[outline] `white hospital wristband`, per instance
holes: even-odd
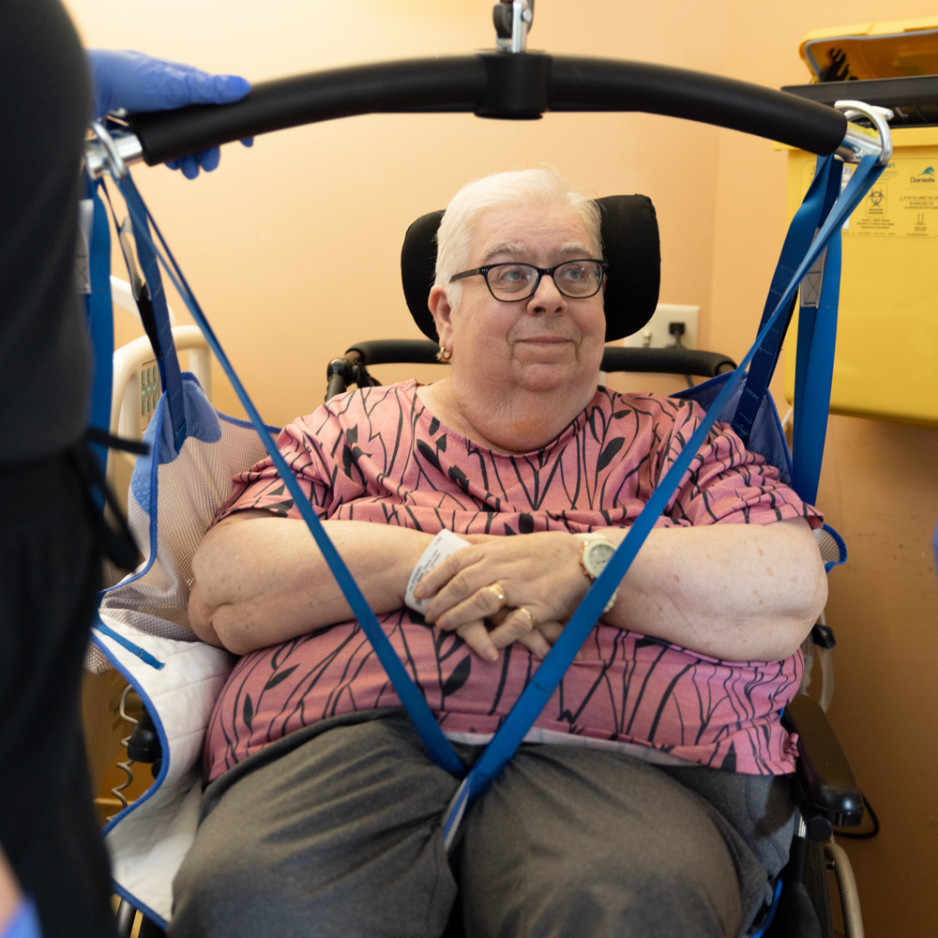
[[[447,557],[461,548],[469,546],[469,542],[449,530],[443,529],[434,538],[421,556],[414,568],[408,581],[404,601],[408,607],[422,614],[426,611],[430,600],[417,600],[414,596],[414,590],[416,586],[423,577]]]

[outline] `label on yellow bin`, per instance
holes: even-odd
[[[938,237],[938,159],[932,160],[926,155],[912,154],[896,154],[867,196],[848,221],[845,231],[854,236],[876,236],[922,238]]]

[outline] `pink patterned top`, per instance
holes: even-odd
[[[658,395],[622,395],[600,388],[590,404],[551,445],[519,456],[493,453],[448,430],[418,401],[416,381],[341,395],[283,430],[279,444],[320,517],[407,526],[430,532],[522,534],[558,528],[576,532],[631,523],[703,415],[697,404]],[[777,716],[798,689],[803,665],[800,653],[780,662],[724,662],[633,632],[598,624],[535,724],[541,734],[579,744],[626,746],[661,760],[677,759],[752,774],[785,774],[794,768],[793,744]],[[350,711],[399,706],[399,700],[358,623],[352,619],[240,658],[214,707],[206,742],[206,778],[214,779],[231,766],[299,727]],[[435,631],[411,610],[404,608],[378,618],[448,736],[473,739],[494,734],[539,662],[520,644],[505,649],[497,664],[488,664],[469,652],[457,635]],[[746,449],[731,429],[719,423],[657,524],[769,523],[802,515],[817,527],[821,517],[780,480],[776,469]],[[258,507],[280,515],[299,515],[279,478],[267,460],[236,478],[234,492],[217,518]]]

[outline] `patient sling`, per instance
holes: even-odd
[[[839,276],[839,229],[883,169],[882,152],[862,155],[848,183],[841,187],[841,161],[833,155],[820,157],[816,176],[786,238],[755,343],[736,370],[679,394],[702,402],[708,412],[516,702],[515,706],[468,774],[388,640],[278,450],[273,433],[260,418],[127,174],[114,174],[127,205],[156,320],[156,336],[167,336],[165,304],[157,261],[161,263],[199,325],[250,418],[250,425],[217,416],[192,378],[180,374],[171,341],[158,340],[164,393],[146,438],[154,452],[139,461],[132,485],[134,528],[147,532],[148,556],[141,570],[104,595],[95,643],[113,665],[123,671],[149,705],[166,697],[180,725],[168,727],[156,705],[154,717],[165,755],[154,787],[108,825],[106,837],[120,824],[131,825],[141,801],[177,827],[166,860],[178,864],[192,835],[200,796],[196,764],[208,711],[231,665],[227,653],[191,640],[184,618],[184,585],[191,572],[161,557],[160,490],[167,478],[187,475],[182,459],[199,466],[214,461],[209,472],[234,473],[266,452],[274,462],[353,612],[372,644],[433,759],[463,781],[444,825],[444,840],[450,846],[466,809],[482,794],[517,748],[601,613],[716,420],[731,421],[749,445],[773,462],[804,500],[814,502],[827,416]],[[803,285],[799,333],[793,463],[767,389],[800,285],[810,274],[820,286],[806,305]],[[211,482],[192,499],[195,520],[182,537],[190,554],[226,492]],[[189,672],[189,659],[206,669],[201,702],[179,706],[184,681],[168,677],[168,659],[177,659]],[[149,851],[114,857],[119,892],[131,894],[144,887],[139,857]],[[165,588],[165,597],[145,589],[143,609],[128,610],[127,600],[145,579]],[[151,916],[165,920],[170,913],[168,884],[146,905]],[[181,794],[191,808],[184,817],[171,811],[169,794]],[[204,453],[220,442],[236,456],[217,459]],[[139,819],[139,835],[152,839],[152,820]],[[152,614],[155,622],[139,633],[140,617]],[[175,610],[166,624],[164,607]]]

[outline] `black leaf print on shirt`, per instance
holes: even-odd
[[[435,468],[439,471],[440,469],[440,465],[438,457],[435,451],[427,444],[421,440],[417,440],[417,448],[421,455]]]
[[[469,677],[471,669],[471,660],[468,654],[459,663],[444,683],[441,689],[444,698],[456,692],[465,684]]]
[[[296,669],[298,665],[294,665],[284,669],[278,669],[269,679],[266,684],[264,689],[267,690],[271,689],[289,677]]]
[[[616,437],[603,449],[599,456],[596,469],[597,473],[605,469],[619,452],[624,444],[624,438],[620,437]]]
[[[250,694],[246,694],[242,710],[242,717],[243,721],[250,731],[252,724],[254,713],[253,703]]]
[[[280,502],[272,502],[270,506],[270,510],[275,511],[278,516],[282,517],[286,517],[294,505],[294,500],[288,496]],[[276,497],[286,495],[286,487],[281,481],[280,484],[268,488],[266,494]]]
[[[448,475],[451,481],[455,483],[463,492],[470,493],[470,484],[467,476],[461,469],[455,466],[451,466],[448,471]]]
[[[362,486],[366,486],[366,476],[358,465],[358,460],[364,456],[364,452],[359,446],[355,445],[351,449],[347,446],[343,447],[342,455],[343,469],[345,476],[350,479],[357,478],[357,480]],[[355,471],[353,475],[353,467]]]

